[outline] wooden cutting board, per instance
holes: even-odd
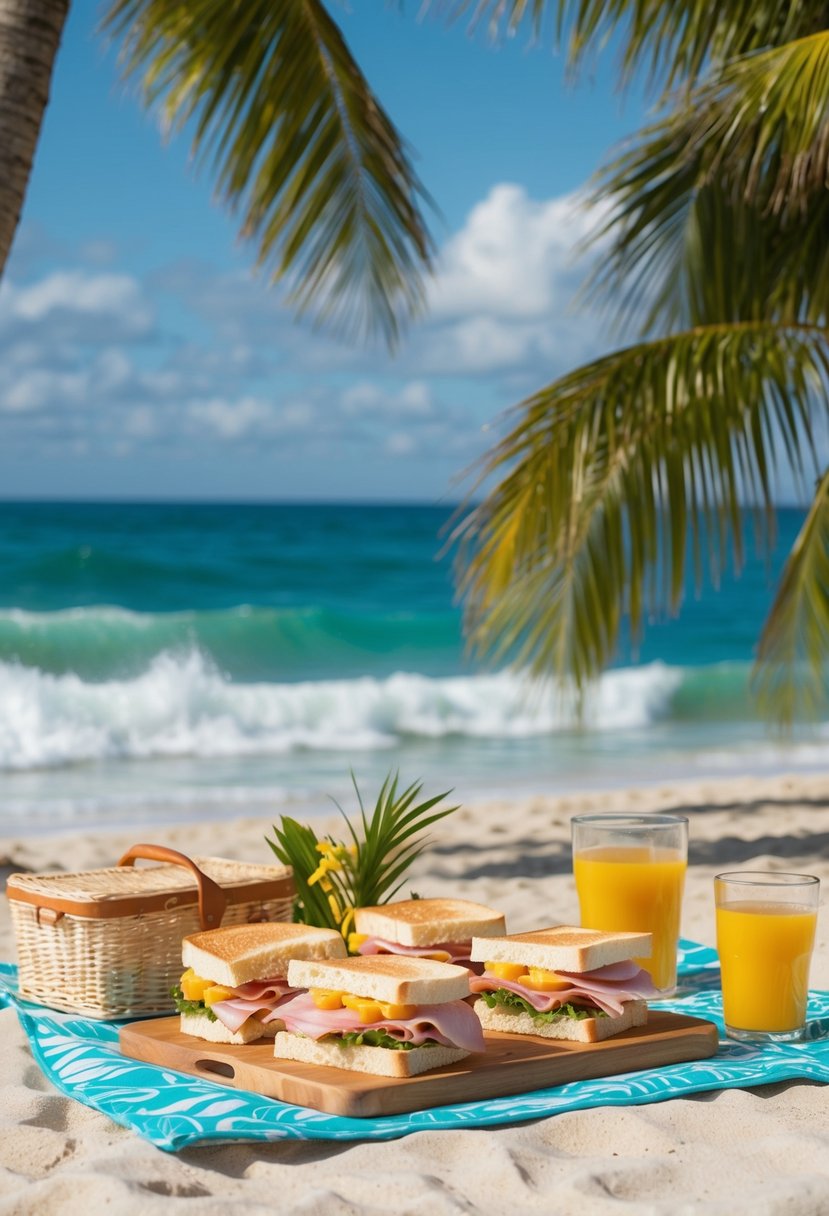
[[[180,1033],[178,1016],[124,1025],[119,1033],[122,1054],[145,1062],[331,1114],[356,1118],[398,1114],[445,1105],[514,1095],[574,1081],[593,1079],[675,1063],[708,1058],[717,1052],[718,1032],[713,1023],[687,1016],[651,1010],[648,1023],[600,1043],[590,1045],[485,1031],[487,1051],[436,1071],[401,1081],[306,1063],[274,1059],[272,1039],[239,1046],[212,1044]]]

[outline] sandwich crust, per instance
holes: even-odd
[[[405,946],[418,947],[428,946],[443,942],[465,942],[476,935],[488,937],[506,933],[505,916],[484,905],[460,899],[427,898],[359,908],[355,912],[355,929],[359,933],[382,938]]]
[[[335,1041],[317,1040],[288,1032],[281,1032],[276,1035],[274,1055],[278,1059],[289,1059],[386,1077],[399,1078],[411,1077],[458,1061],[470,1054],[464,1049],[440,1045],[417,1047],[410,1050],[398,1050],[374,1046],[343,1044]]]
[[[642,1000],[625,1001],[623,1014],[617,1017],[613,1016],[581,1019],[563,1018],[555,1022],[539,1024],[530,1014],[491,1008],[482,1000],[477,1000],[473,1007],[484,1029],[515,1034],[532,1035],[545,1038],[591,1043],[602,1041],[633,1027],[647,1024],[648,1004]]]
[[[333,930],[282,922],[237,925],[203,931],[184,937],[182,944],[182,961],[199,975],[229,987],[235,987],[251,981],[284,976],[291,958],[345,958],[346,951],[342,936]]]
[[[469,973],[466,968],[422,958],[387,954],[348,958],[341,961],[336,959],[292,961],[288,969],[288,982],[292,987],[307,988],[316,987],[346,992],[398,1004],[434,1004],[469,997]]]
[[[651,952],[651,935],[647,933],[609,932],[571,926],[556,926],[545,929],[495,938],[472,938],[471,959],[477,962],[509,962],[553,970],[583,972],[636,957],[649,957]]]

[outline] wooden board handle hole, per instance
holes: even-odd
[[[235,1068],[230,1064],[226,1062],[207,1059],[201,1059],[196,1062],[196,1067],[202,1071],[231,1079],[235,1078]]]

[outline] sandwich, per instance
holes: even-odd
[[[275,1034],[282,1024],[279,1018],[280,1005],[297,992],[286,979],[289,963],[293,959],[345,958],[346,950],[342,936],[337,931],[289,923],[256,923],[232,926],[199,932],[184,938],[182,944],[182,961],[187,969],[171,993],[181,1017],[181,1031],[210,1042],[240,1044]]]
[[[411,1077],[458,1061],[485,1048],[481,1025],[469,1003],[469,972],[464,968],[428,959],[379,955],[338,960],[292,961],[287,972],[290,985],[307,989],[287,1002],[279,1011],[286,1029],[276,1034],[274,1056],[393,1078]]]
[[[651,934],[609,932],[566,926],[495,938],[474,938],[471,959],[485,963],[483,974],[470,978],[470,989],[479,996],[473,1007],[485,1029],[590,1043],[597,1042],[647,1022],[647,999],[659,995],[648,974],[633,958],[650,956]]]
[[[475,971],[470,959],[471,940],[474,936],[487,937],[502,935],[506,932],[505,916],[481,904],[459,899],[428,898],[403,901],[384,905],[357,908],[354,915],[355,932],[349,935],[349,951],[359,955],[397,954],[466,966]]]

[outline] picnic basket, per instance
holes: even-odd
[[[114,867],[77,873],[12,874],[6,887],[18,951],[20,996],[53,1008],[94,1018],[123,1018],[171,1011],[170,988],[181,976],[181,939],[196,930],[249,922],[291,920],[294,889],[291,868],[277,865],[261,865],[211,857],[192,859],[170,848],[139,843],[129,850]],[[162,865],[134,868],[136,859],[159,861]]]

